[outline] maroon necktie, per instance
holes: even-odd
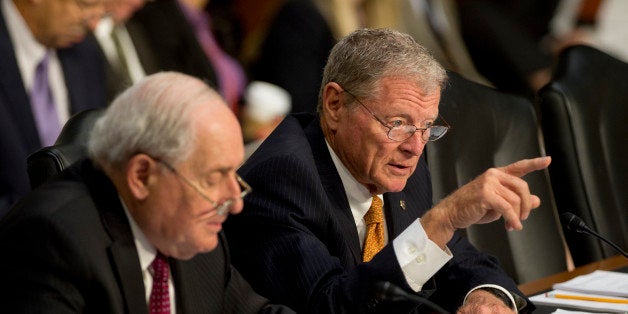
[[[156,257],[150,266],[150,270],[152,271],[153,279],[153,284],[149,300],[149,313],[170,314],[170,303],[168,287],[169,269],[168,261],[165,256],[158,252]]]

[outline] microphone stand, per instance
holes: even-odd
[[[610,246],[622,255],[628,259],[628,254],[617,245],[599,234],[588,227],[584,221],[579,217],[569,212],[565,212],[560,215],[561,221],[568,229],[580,233],[585,233],[593,236],[601,240]]]

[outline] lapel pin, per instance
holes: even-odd
[[[400,200],[400,205],[403,210],[406,210],[406,204],[404,200]]]

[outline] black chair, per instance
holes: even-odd
[[[603,52],[587,46],[573,46],[561,53],[552,81],[540,91],[539,111],[548,154],[555,158],[549,169],[558,208],[562,211],[569,211],[581,217],[588,225],[627,250],[628,246],[628,64],[620,61]],[[609,247],[588,235],[565,231],[567,241],[577,266],[618,254]]]
[[[454,73],[450,73],[450,80],[442,96],[440,107],[440,113],[453,127],[446,136],[438,141],[427,145],[427,158],[432,177],[434,196],[434,201],[437,202],[459,187],[467,183],[491,167],[503,166],[521,159],[538,157],[544,155],[542,143],[533,104],[530,100],[521,97],[499,92],[493,89],[469,81]],[[524,229],[520,231],[506,232],[503,220],[484,225],[474,225],[466,230],[468,239],[480,250],[497,256],[506,272],[519,283],[531,281],[548,275],[567,270],[566,251],[547,171],[538,171],[529,174],[524,177],[533,193],[539,196],[542,201],[541,207],[534,210],[524,224]]]
[[[35,188],[73,163],[87,156],[86,147],[89,138],[89,134],[97,118],[105,112],[101,109],[89,109],[75,114],[67,121],[54,145],[42,148],[30,155],[27,159],[27,170],[31,184],[31,188]]]

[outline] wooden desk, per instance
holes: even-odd
[[[614,270],[628,266],[628,259],[621,255],[613,257],[589,264],[578,267],[572,271],[567,271],[553,275],[533,281],[519,285],[519,289],[527,296],[531,296],[550,289],[554,283],[563,282],[578,276],[590,273],[596,270]]]

